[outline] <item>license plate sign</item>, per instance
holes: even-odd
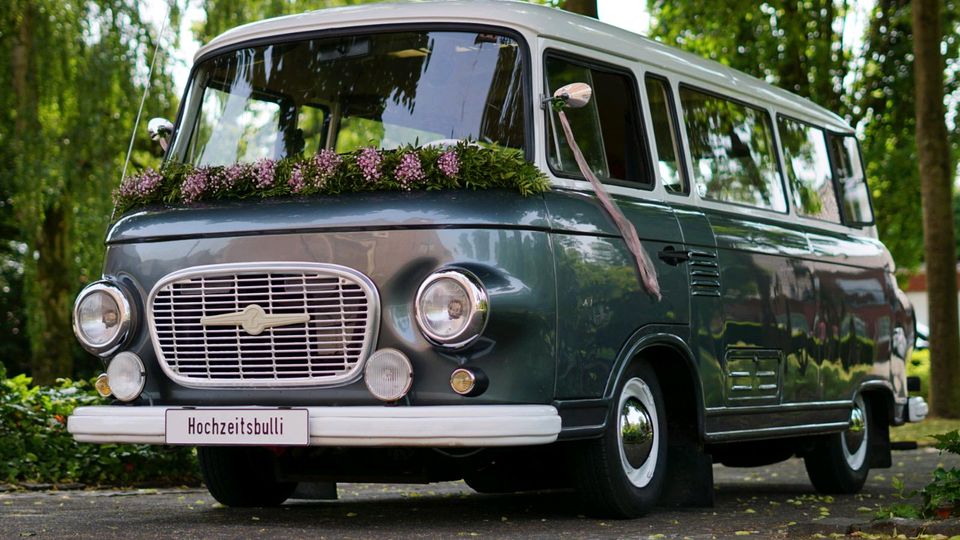
[[[259,445],[282,446],[306,446],[309,442],[309,430],[308,411],[304,409],[168,409],[166,413],[165,438],[167,444],[176,445]]]

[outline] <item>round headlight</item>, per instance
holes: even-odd
[[[116,355],[111,361],[107,370],[107,375],[110,392],[120,401],[131,401],[137,398],[143,390],[145,383],[145,370],[142,362],[138,356],[128,351],[124,351]]]
[[[488,298],[486,292],[476,277],[461,270],[446,270],[432,274],[420,285],[416,299],[416,318],[421,331],[432,343],[451,348],[464,347],[477,338],[483,331],[488,315]]]
[[[129,330],[131,317],[130,303],[123,291],[108,282],[102,281],[91,284],[82,291],[75,302],[73,316],[74,329],[76,336],[84,348],[97,355],[105,356],[115,351],[125,338]]]

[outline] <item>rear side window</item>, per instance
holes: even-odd
[[[636,85],[632,77],[616,70],[598,67],[566,58],[548,55],[545,62],[548,92],[552,95],[555,90],[569,83],[582,82],[589,84],[594,92],[587,106],[577,109],[566,109],[566,113],[577,141],[592,171],[600,178],[626,181],[652,188],[652,173],[642,134]],[[548,154],[549,163],[554,172],[568,176],[582,177],[555,114],[551,109],[548,127],[550,131]]]
[[[832,135],[829,139],[833,161],[834,174],[837,184],[842,204],[843,218],[846,223],[853,225],[864,225],[873,223],[873,218],[868,189],[856,140],[853,136]]]
[[[674,105],[667,81],[658,77],[648,75],[645,80],[646,89],[658,158],[657,166],[663,186],[668,193],[689,193],[681,171],[680,154],[680,146],[673,112]]]
[[[680,92],[684,122],[687,132],[695,186],[699,194],[705,198],[768,209],[780,212],[786,211],[786,202],[777,164],[771,121],[766,111],[686,87],[681,87]]]
[[[797,215],[838,223],[840,222],[840,212],[833,183],[825,132],[813,126],[787,118],[778,117],[780,139],[783,149],[785,170]]]

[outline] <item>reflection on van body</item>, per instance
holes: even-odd
[[[833,113],[733,70],[586,18],[537,5],[457,1],[325,10],[248,25],[220,36],[200,50],[166,158],[171,163],[220,166],[359,149],[454,145],[459,141],[517,149],[550,176],[551,191],[530,198],[499,190],[374,192],[282,199],[258,198],[142,208],[122,214],[108,233],[104,279],[78,298],[78,339],[109,366],[100,387],[115,403],[77,409],[68,426],[79,441],[196,444],[205,482],[219,502],[236,506],[281,504],[306,482],[464,480],[481,493],[574,486],[591,514],[638,517],[659,502],[700,506],[712,502],[712,462],[749,467],[802,456],[816,490],[834,493],[859,491],[870,468],[890,466],[889,427],[926,414],[921,398],[907,398],[904,359],[909,357],[914,335],[913,310],[893,278],[894,262],[878,240],[854,129]],[[646,289],[622,234],[583,175],[555,107],[540,104],[560,87],[577,82],[590,85],[590,101],[564,110],[588,166],[635,229],[655,272],[661,298]],[[286,438],[240,433],[181,437],[180,424],[202,417],[225,421],[241,414],[287,426]],[[113,336],[91,335],[121,320]]]

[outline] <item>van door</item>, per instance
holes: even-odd
[[[810,252],[806,236],[787,221],[787,203],[777,161],[772,121],[766,110],[703,90],[682,85],[679,92],[690,153],[693,186],[716,240],[722,308],[721,337],[723,348],[721,363],[725,407],[749,408],[761,415],[756,422],[744,423],[742,418],[717,413],[708,423],[708,430],[719,432],[740,430],[746,427],[776,427],[794,423],[790,416],[762,414],[767,406],[777,406],[784,401],[789,369],[804,352],[805,340],[793,338],[795,325],[801,335],[809,332],[808,324],[798,324],[807,293],[812,289],[812,271],[802,261]]]
[[[586,107],[566,110],[573,132],[593,172],[606,184],[612,198],[636,228],[644,249],[654,265],[662,296],[659,300],[642,286],[633,259],[613,222],[601,207],[589,183],[583,179],[552,111],[545,111],[547,165],[559,188],[544,195],[552,221],[558,288],[558,345],[557,398],[601,397],[612,369],[631,337],[638,332],[666,326],[683,335],[689,320],[688,286],[685,271],[670,254],[684,254],[685,247],[673,209],[651,196],[654,184],[652,166],[644,135],[637,82],[632,70],[617,64],[617,59],[563,44],[551,44],[544,54],[545,92],[550,94],[558,88],[575,81],[590,84],[594,94]]]
[[[690,339],[688,343],[694,355],[701,382],[703,404],[708,410],[724,405],[724,377],[721,364],[723,356],[720,269],[717,257],[716,241],[710,224],[702,210],[693,204],[682,141],[683,133],[679,126],[674,87],[668,78],[654,71],[648,71],[644,76],[645,102],[652,148],[655,152],[658,181],[662,196],[673,210],[679,224],[689,259],[682,265],[688,278],[690,299]]]

